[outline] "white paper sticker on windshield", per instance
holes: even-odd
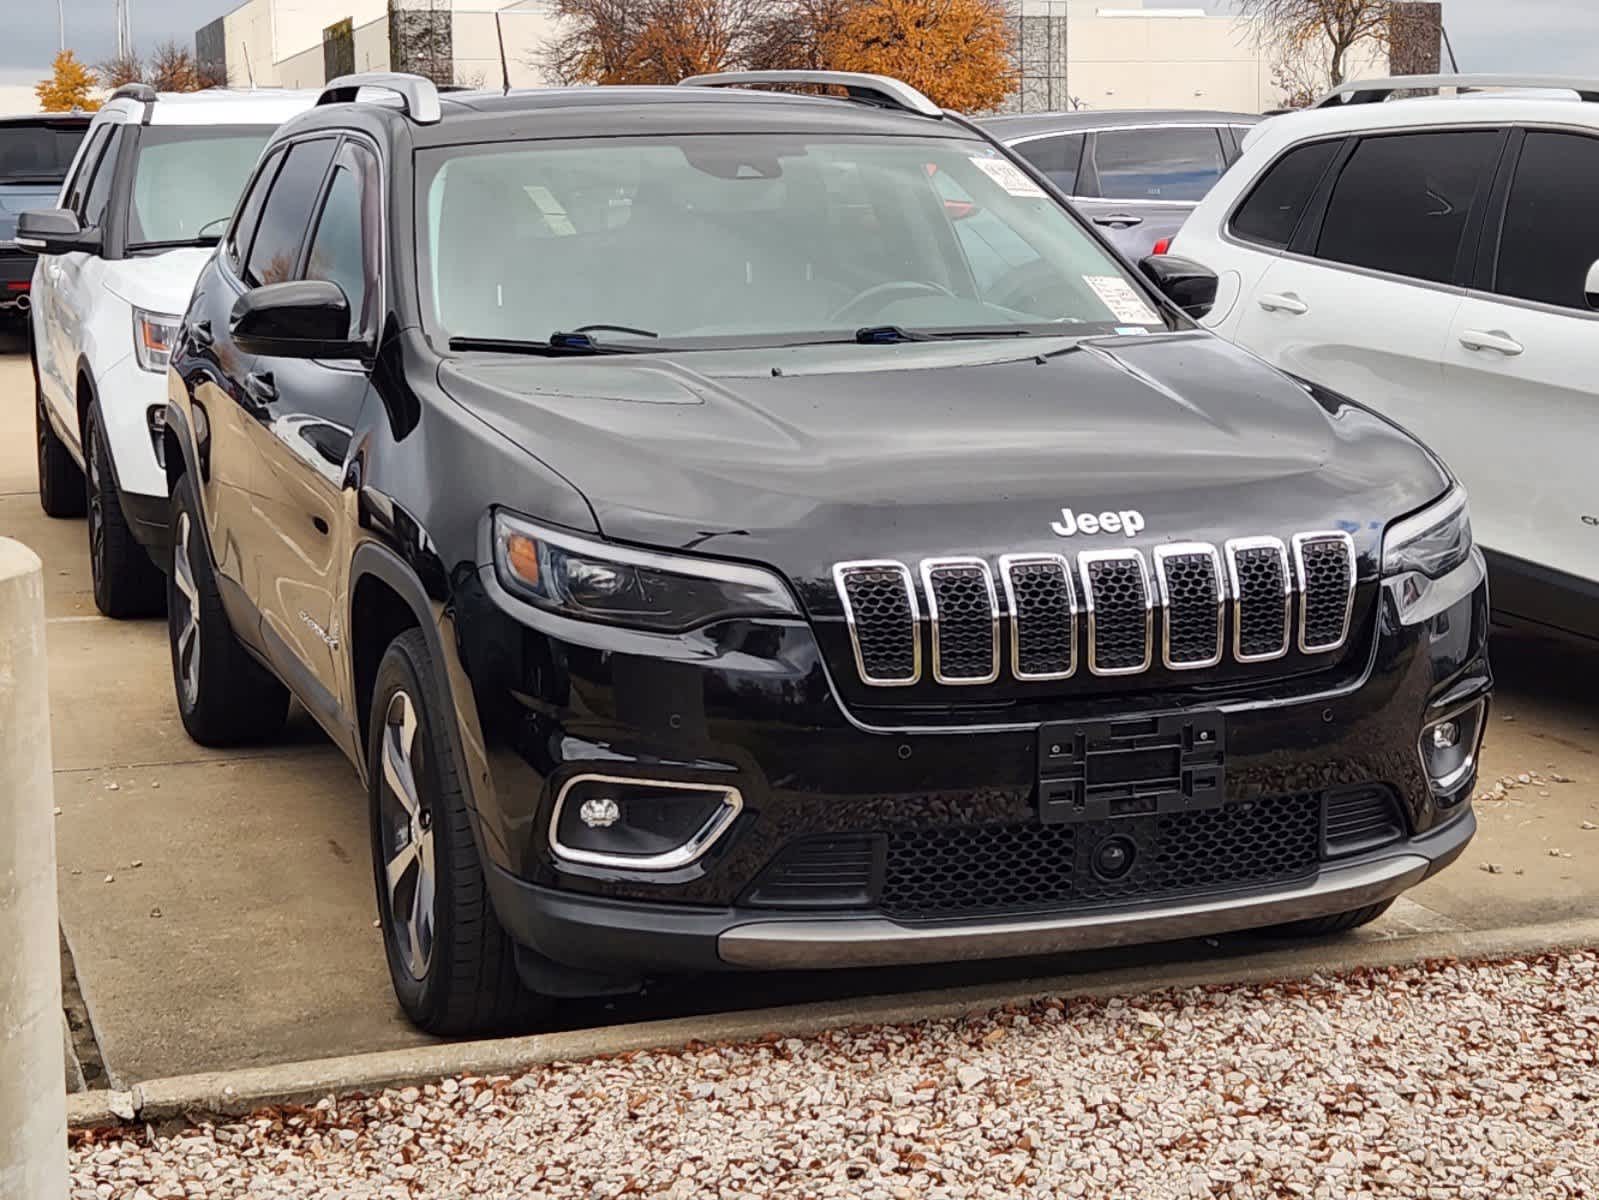
[[[1029,198],[1043,198],[1047,194],[1015,164],[1004,158],[971,156],[971,161],[1009,194],[1013,196]]]
[[[1159,318],[1127,280],[1112,276],[1084,276],[1084,280],[1095,292],[1117,321],[1147,325],[1159,324]]]

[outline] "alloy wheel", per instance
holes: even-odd
[[[382,729],[380,831],[390,932],[411,976],[420,981],[427,973],[436,934],[434,909],[437,881],[431,811],[424,804],[420,789],[422,744],[418,741],[418,722],[415,704],[403,689],[391,696]]]
[[[201,652],[199,595],[192,563],[190,547],[191,521],[188,512],[181,512],[178,517],[174,539],[173,582],[182,600],[170,617],[176,633],[175,650],[185,707],[192,709],[198,700]]]

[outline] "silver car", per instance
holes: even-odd
[[[993,117],[983,123],[991,132],[1050,177],[1126,256],[1135,261],[1151,253],[1157,242],[1175,235],[1188,215],[1238,156],[1242,137],[1263,118],[1257,114],[1181,111],[1097,111]]]

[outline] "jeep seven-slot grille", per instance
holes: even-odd
[[[839,563],[833,568],[861,679],[872,686],[905,686],[921,681],[923,656],[930,653],[933,677],[942,685],[990,684],[1004,671],[1021,683],[1072,677],[1082,659],[1096,676],[1141,674],[1154,664],[1157,639],[1163,666],[1174,671],[1214,668],[1226,658],[1244,664],[1280,659],[1294,647],[1307,656],[1337,651],[1349,641],[1357,575],[1353,539],[1345,532],[1297,534],[1289,547],[1276,537],[1234,539],[1220,549],[1205,542],[1157,546],[1151,562],[1140,549],[1088,551],[1078,555],[1020,554],[1000,557],[997,572],[982,558],[936,558],[909,565],[890,560]]]
[[[1355,581],[1353,539],[1346,533],[1298,534],[1294,540],[1297,582],[1301,597],[1299,624],[1299,649],[1305,653],[1321,653],[1339,649],[1347,638]]]

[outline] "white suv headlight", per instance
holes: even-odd
[[[144,370],[164,374],[169,364],[171,351],[181,324],[182,317],[134,308],[133,313],[135,355],[139,366]]]
[[[1457,484],[1440,500],[1417,513],[1391,525],[1385,534],[1383,550],[1383,575],[1388,576],[1417,572],[1431,579],[1441,578],[1462,565],[1469,557],[1473,542],[1466,492]]]

